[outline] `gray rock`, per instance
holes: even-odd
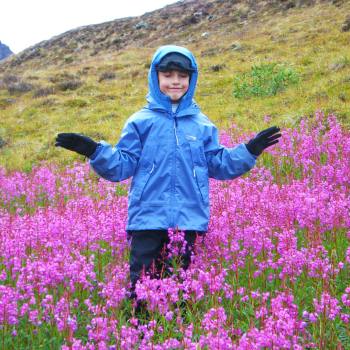
[[[332,70],[337,71],[342,69],[345,68],[346,64],[345,62],[335,62],[337,63],[333,63],[329,65],[329,69]]]
[[[231,49],[232,50],[237,51],[242,49],[242,45],[238,42],[233,43],[230,47]]]
[[[144,21],[141,21],[139,22],[135,25],[134,26],[135,29],[138,30],[142,29],[146,29],[146,30],[150,28],[149,24],[148,23]]]
[[[203,15],[202,11],[198,11],[198,12],[193,13],[193,16],[198,17],[202,17]]]

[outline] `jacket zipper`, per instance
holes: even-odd
[[[171,115],[174,121],[174,133],[175,137],[174,148],[173,170],[172,175],[173,175],[172,180],[172,196],[171,200],[172,204],[171,206],[172,210],[170,226],[173,228],[175,225],[174,209],[175,207],[175,195],[176,175],[176,160],[177,146],[179,146],[179,142],[177,134],[177,125],[176,118],[174,113],[171,114]]]

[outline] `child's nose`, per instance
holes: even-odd
[[[175,83],[179,83],[180,81],[180,79],[178,75],[175,75],[173,78],[173,82]]]

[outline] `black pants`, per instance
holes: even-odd
[[[149,273],[154,278],[160,278],[169,275],[170,262],[167,258],[168,253],[167,244],[170,242],[167,230],[138,230],[136,231],[128,231],[128,235],[131,240],[131,246],[129,263],[130,267],[131,293],[131,298],[135,298],[135,286],[142,273]],[[186,270],[189,266],[191,261],[191,256],[197,236],[204,236],[205,232],[188,230],[190,231],[185,231],[186,248],[184,253],[180,255],[181,261],[181,267]]]

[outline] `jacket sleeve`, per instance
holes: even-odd
[[[243,143],[233,148],[227,148],[219,144],[218,130],[214,125],[213,127],[210,139],[205,148],[205,152],[208,168],[209,177],[221,180],[233,179],[247,172],[255,165],[257,157],[251,154]]]
[[[100,142],[96,150],[90,158],[90,164],[96,173],[105,179],[111,181],[116,182],[124,180],[134,175],[141,153],[142,148],[140,138],[135,125],[131,122],[127,122],[123,128],[120,140],[115,147],[113,147],[104,141]]]

